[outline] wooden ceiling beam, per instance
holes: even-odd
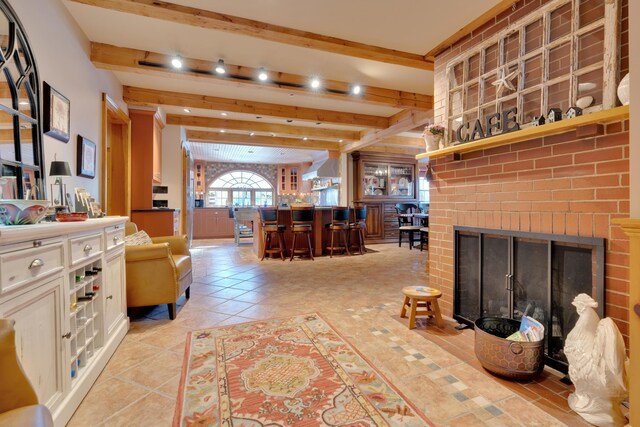
[[[388,146],[375,145],[368,146],[359,151],[368,152],[382,153],[397,154],[403,154],[410,155],[414,156],[423,152],[424,152],[424,149],[410,147]]]
[[[424,139],[420,138],[400,136],[393,136],[381,140],[375,145],[392,146],[398,146],[409,147],[424,148],[425,144]]]
[[[189,141],[239,145],[261,146],[265,147],[288,148],[320,150],[340,150],[340,143],[334,142],[309,139],[305,141],[300,138],[289,138],[265,136],[252,136],[241,134],[233,134],[209,131],[187,130],[186,134]]]
[[[168,21],[176,23],[258,38],[265,40],[370,60],[426,70],[433,70],[433,62],[426,60],[422,55],[385,48],[276,25],[263,22],[157,0],[71,0],[77,3]]]
[[[400,112],[389,118],[390,126],[384,129],[371,131],[363,131],[361,139],[358,141],[343,145],[342,152],[351,152],[360,150],[403,132],[413,129],[418,126],[423,125],[432,119],[432,111],[414,110],[408,109]]]
[[[327,139],[335,141],[342,140],[346,142],[354,141],[359,139],[359,132],[306,126],[301,126],[237,120],[215,118],[172,114],[167,114],[167,124],[174,125],[197,127],[253,132],[274,133],[280,136],[293,137],[304,137],[322,139]]]
[[[320,122],[371,128],[386,128],[389,124],[389,118],[362,114],[341,112],[276,104],[258,102],[201,95],[123,86],[123,99],[126,103],[134,105],[155,106],[164,105],[251,114],[262,116],[280,117],[315,122]]]
[[[183,68],[177,69],[170,66],[172,55],[115,46],[107,44],[91,42],[91,61],[97,68],[172,78],[178,78],[194,81],[205,81],[230,86],[241,86],[264,90],[274,90],[345,101],[399,108],[433,109],[433,96],[370,86],[362,86],[362,95],[355,96],[350,93],[350,83],[331,80],[323,80],[323,90],[312,90],[308,88],[309,77],[305,76],[268,70],[269,78],[266,82],[257,79],[259,69],[225,63],[227,74],[219,75],[214,72],[216,62],[189,58],[183,58]]]
[[[498,15],[508,9],[514,7],[518,0],[502,0],[494,6],[454,33],[454,34],[444,40],[435,47],[425,54],[424,59],[430,61],[434,61],[436,56],[474,31],[479,28]]]

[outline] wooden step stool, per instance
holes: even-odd
[[[408,309],[410,310],[409,321],[409,328],[412,329],[415,327],[415,322],[416,316],[423,316],[434,317],[438,327],[442,328],[444,325],[438,303],[438,299],[442,296],[442,292],[434,288],[419,286],[409,286],[402,289],[404,296],[404,301],[400,316],[404,318]],[[419,311],[418,308],[425,308]]]

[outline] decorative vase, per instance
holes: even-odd
[[[424,138],[426,145],[426,151],[429,152],[435,151],[439,149],[440,147],[440,142],[442,138],[442,135],[435,135],[429,132],[428,132],[424,134]]]
[[[617,94],[620,101],[623,105],[628,105],[630,100],[629,85],[629,73],[627,73],[622,79],[619,84],[617,90]]]

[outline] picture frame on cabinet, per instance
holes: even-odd
[[[45,82],[43,82],[43,130],[44,134],[52,137],[66,143],[70,140],[70,103],[69,99]]]
[[[95,178],[96,168],[96,144],[88,139],[79,135],[78,135],[77,158],[77,175],[82,177],[91,178]]]

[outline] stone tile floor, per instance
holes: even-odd
[[[426,253],[390,244],[370,246],[376,251],[362,255],[289,261],[271,260],[259,261],[249,245],[236,247],[231,240],[208,240],[193,242],[194,280],[189,301],[180,298],[177,319],[169,322],[166,306],[130,310],[130,331],[70,421],[69,426],[168,426],[172,422],[187,331],[191,330],[275,317],[318,312],[369,359],[397,387],[437,425],[465,426],[560,425],[580,426],[587,424],[567,408],[566,397],[571,391],[555,372],[546,372],[536,381],[520,383],[501,380],[486,373],[479,365],[473,353],[473,331],[457,331],[453,319],[445,319],[445,329],[439,329],[430,321],[421,320],[413,331],[407,328],[407,319],[399,319],[402,286],[428,283],[425,269]]]

